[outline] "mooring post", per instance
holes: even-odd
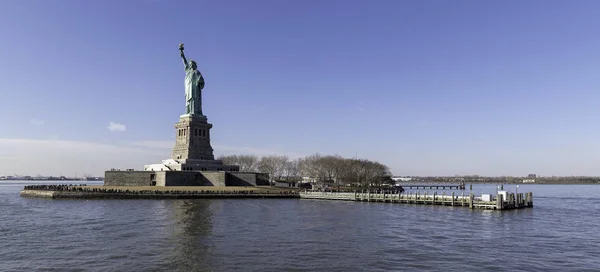
[[[533,197],[532,192],[529,192],[530,207],[533,207],[534,203],[533,205]]]
[[[526,194],[530,195],[529,196],[529,207],[533,206],[533,194],[530,192]]]
[[[452,193],[451,206],[454,206],[455,196],[454,190]]]
[[[474,194],[472,193],[470,193],[469,198],[469,208],[472,209],[474,208]]]
[[[503,208],[503,196],[502,194],[498,194],[497,196],[496,203],[496,209],[498,210],[502,210]]]
[[[520,207],[524,207],[525,206],[524,203],[524,194],[522,193],[520,193]]]

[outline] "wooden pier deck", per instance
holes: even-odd
[[[417,192],[411,193],[382,193],[360,192],[349,193],[335,192],[318,192],[306,191],[300,193],[300,198],[307,199],[337,200],[352,201],[361,201],[391,203],[415,204],[424,205],[436,205],[466,207],[473,209],[506,210],[526,208],[533,207],[533,197],[532,192],[515,194],[513,193],[499,194],[493,197],[490,194],[487,200],[482,197],[477,197],[472,194],[466,196],[463,194],[457,195],[453,192],[447,196],[444,191],[441,195],[436,192],[430,194]]]

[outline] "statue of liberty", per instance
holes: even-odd
[[[188,63],[183,52],[184,48],[182,43],[179,47],[183,61],[186,74],[185,79],[185,88],[186,110],[186,114],[193,115],[202,115],[202,109],[201,92],[205,85],[205,82],[201,73],[197,68],[196,62],[192,60]]]

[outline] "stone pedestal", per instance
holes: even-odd
[[[172,152],[171,158],[175,160],[214,160],[213,149],[210,143],[210,129],[212,128],[212,124],[208,123],[206,116],[200,115],[181,115],[179,122],[175,123],[176,133],[176,142]]]
[[[145,165],[143,170],[150,171],[239,171],[239,165],[224,165],[222,161],[218,160],[202,160],[188,159],[178,160],[168,159],[161,162],[163,163],[155,164]]]

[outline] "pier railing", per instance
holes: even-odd
[[[366,192],[343,193],[337,192],[322,192],[306,191],[300,193],[300,198],[311,199],[336,200],[357,201],[393,203],[434,205],[468,207],[472,209],[487,209],[498,210],[515,209],[533,207],[533,197],[531,192],[515,194],[513,193],[499,194],[495,196],[488,195],[488,197],[479,197],[472,194],[466,195],[456,195],[453,191],[450,195],[445,193],[439,194],[435,192],[431,194],[424,192],[380,193]]]

